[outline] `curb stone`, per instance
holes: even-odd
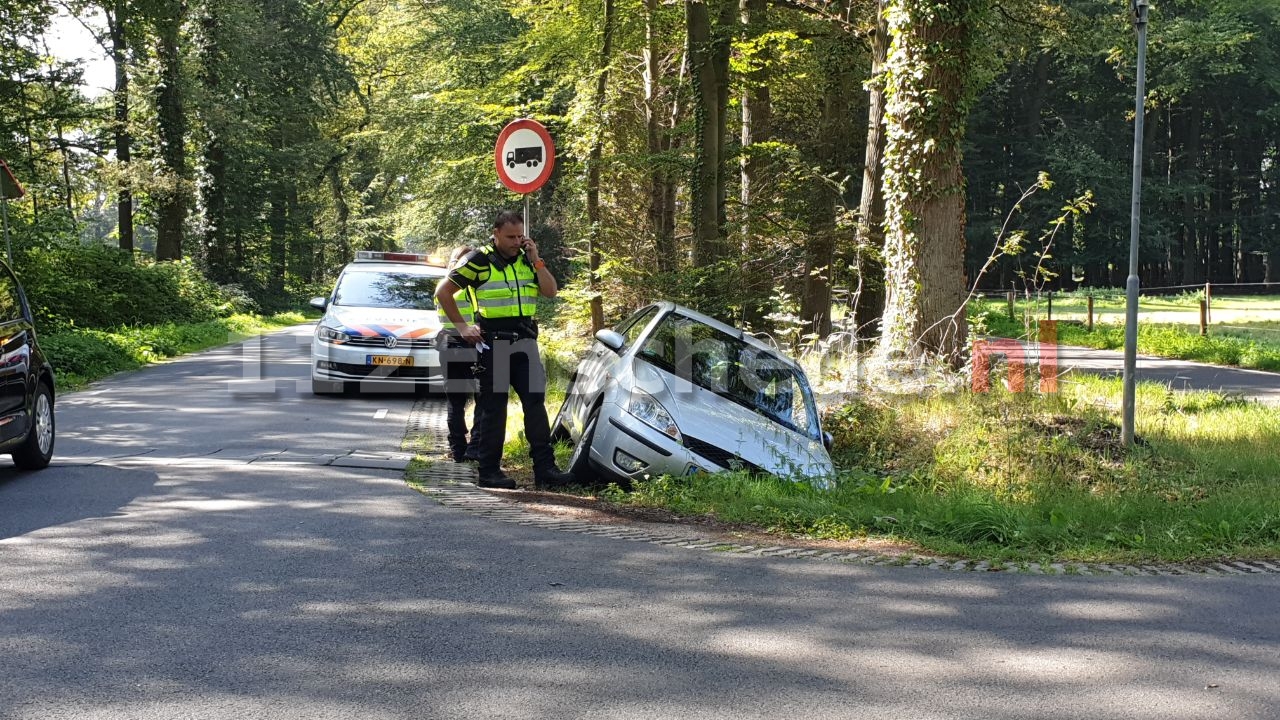
[[[405,478],[416,482],[420,491],[444,506],[496,521],[550,530],[699,551],[727,553],[745,557],[913,568],[952,572],[984,572],[1024,575],[1096,577],[1208,576],[1233,577],[1280,573],[1280,565],[1273,562],[1232,560],[1200,564],[1176,563],[1130,565],[1111,563],[1056,562],[1050,563],[1014,563],[949,559],[915,555],[866,555],[846,552],[729,542],[694,533],[656,532],[630,527],[579,520],[565,520],[526,509],[502,499],[500,490],[491,492],[475,486],[476,472],[472,465],[442,461],[410,465]],[[400,449],[420,454],[442,454],[447,446],[444,399],[424,398],[414,402]]]

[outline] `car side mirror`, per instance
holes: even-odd
[[[327,309],[328,299],[327,297],[312,297],[309,303],[312,308],[323,311]]]
[[[615,353],[619,353],[625,345],[625,337],[616,331],[605,329],[595,332],[595,338]]]
[[[824,431],[822,434],[823,443],[826,450],[829,452],[831,451],[834,443],[834,439],[833,435],[829,432]]]

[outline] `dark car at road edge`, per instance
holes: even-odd
[[[0,454],[10,454],[16,467],[22,470],[37,470],[45,468],[52,459],[55,436],[54,401],[55,385],[53,368],[38,345],[31,309],[21,285],[8,265],[0,260]]]

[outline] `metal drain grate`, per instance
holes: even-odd
[[[407,473],[407,478],[416,482],[419,489],[442,505],[494,520],[543,529],[658,545],[747,556],[805,559],[878,566],[895,566],[964,572],[1009,572],[1023,574],[1097,576],[1236,576],[1260,574],[1280,574],[1280,561],[1226,561],[1196,564],[1143,564],[998,562],[948,559],[922,556],[855,553],[780,546],[761,546],[728,542],[693,533],[659,533],[623,525],[611,525],[559,518],[530,511],[474,485],[476,474],[473,466],[449,462],[439,462],[424,466],[412,466]],[[444,402],[433,398],[416,401],[411,413],[402,449],[424,454],[442,454],[447,446],[447,431]]]

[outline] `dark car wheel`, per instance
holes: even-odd
[[[589,452],[598,420],[599,409],[592,412],[587,422],[580,440],[575,446],[568,462],[568,471],[578,483],[588,484],[596,480],[596,474],[591,465]]]
[[[38,386],[33,405],[31,426],[28,434],[22,445],[11,455],[16,467],[23,470],[39,470],[48,466],[52,458],[55,438],[55,420],[52,394],[47,384],[41,382]]]

